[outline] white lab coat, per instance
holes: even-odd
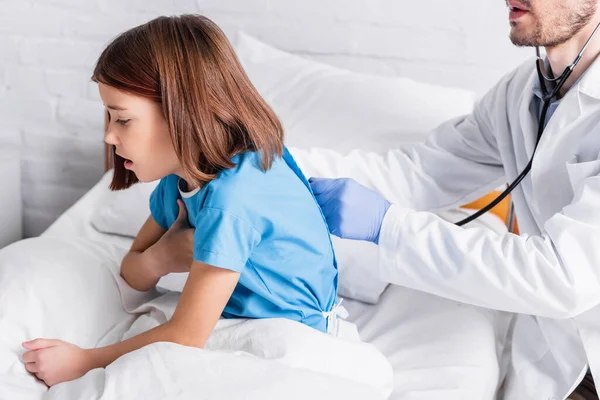
[[[376,189],[394,203],[385,216],[380,237],[380,276],[389,282],[478,306],[517,313],[512,338],[511,362],[503,392],[507,399],[564,399],[584,376],[588,359],[596,382],[600,381],[600,209],[600,58],[564,97],[548,124],[538,147],[531,172],[513,193],[521,235],[500,234],[479,228],[463,229],[443,220],[429,211],[453,207],[470,202],[517,176],[526,166],[533,152],[536,137],[538,109],[534,105],[532,87],[537,78],[534,61],[529,61],[502,79],[476,106],[472,114],[446,123],[433,132],[427,142],[405,149],[394,149],[383,155],[355,151],[345,156],[326,150],[292,151],[303,167],[318,164],[321,176],[353,178]]]

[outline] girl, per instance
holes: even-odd
[[[188,271],[189,275],[173,317],[164,324],[137,336],[107,347],[86,350],[62,341],[38,339],[23,344],[29,350],[23,357],[27,369],[50,386],[80,377],[92,369],[105,367],[122,355],[155,342],[166,341],[203,348],[219,318],[287,318],[326,332],[337,293],[337,267],[325,220],[306,180],[284,146],[281,124],[247,78],[223,32],[206,17],[187,15],[178,17],[161,17],[121,34],[102,52],[93,74],[109,116],[109,123],[105,138],[114,151],[114,173],[111,190],[125,189],[139,180],[145,182],[161,179],[150,200],[151,215],[140,231],[121,266],[121,275],[135,290],[150,290],[166,273]]]

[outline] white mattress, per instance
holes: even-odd
[[[350,313],[350,320],[357,324],[362,340],[375,344],[394,366],[395,389],[391,399],[443,399],[489,398],[499,374],[498,363],[502,349],[502,343],[507,331],[508,317],[504,314],[457,303],[405,288],[390,286],[382,296],[377,305],[369,305],[348,299],[343,303]],[[128,248],[133,240],[129,238],[99,233],[90,224],[94,212],[101,203],[102,198],[108,191],[108,180],[106,176],[44,232],[42,236],[75,237],[86,237]]]

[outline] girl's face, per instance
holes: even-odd
[[[105,106],[110,114],[110,122],[104,138],[105,142],[116,147],[116,154],[127,160],[124,167],[134,172],[138,179],[143,182],[150,182],[171,174],[180,175],[182,169],[174,149],[166,120],[163,116],[159,105],[147,98],[130,94],[99,82],[99,92]]]

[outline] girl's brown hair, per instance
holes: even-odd
[[[151,99],[160,105],[168,125],[173,145],[186,176],[193,181],[189,184],[202,185],[215,178],[218,172],[235,166],[231,160],[234,155],[248,151],[258,151],[261,155],[261,167],[267,171],[275,157],[283,155],[283,130],[279,119],[250,82],[225,35],[217,25],[206,17],[195,15],[183,15],[171,17],[160,17],[123,33],[113,40],[102,53],[93,72],[92,80],[137,95]],[[111,145],[114,171],[111,190],[125,189],[138,181],[134,173],[124,168],[124,160],[115,153]]]

